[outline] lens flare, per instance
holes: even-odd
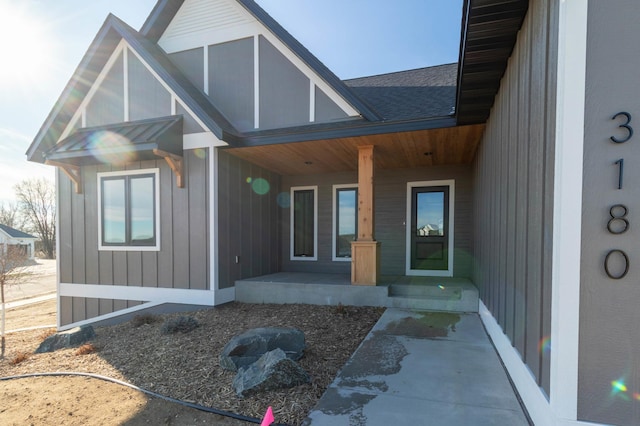
[[[246,179],[246,183],[250,183],[252,182],[252,178],[251,177],[247,177]]]
[[[548,336],[544,336],[540,341],[538,345],[538,349],[539,353],[544,354],[549,354],[551,350],[551,338]]]
[[[89,138],[87,149],[100,161],[105,164],[122,165],[134,161],[135,157],[135,151],[131,142],[128,138],[113,132],[107,131],[95,131]]]
[[[288,193],[283,192],[278,194],[276,198],[278,205],[282,208],[289,208],[291,200],[290,199],[290,194]]]
[[[626,393],[628,389],[625,383],[624,384],[624,379],[619,379],[617,380],[613,380],[611,383],[611,395],[612,397],[616,397],[616,396],[623,399],[627,401],[629,401],[629,397],[624,393]]]
[[[194,155],[201,159],[205,159],[206,157],[206,152],[205,150],[201,148],[198,148],[194,150]]]
[[[627,391],[627,387],[622,380],[615,380],[611,382],[612,387],[612,391],[617,392],[625,392]]]
[[[439,284],[438,287],[439,289],[444,291],[445,290],[445,286],[441,284]]]
[[[263,195],[264,195],[268,193],[270,189],[270,185],[268,181],[262,178],[256,178],[251,184],[252,189],[256,194]]]

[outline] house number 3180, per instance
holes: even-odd
[[[626,276],[629,270],[629,259],[627,254],[621,249],[612,249],[606,255],[604,261],[604,266],[605,272],[610,279],[621,279]],[[628,230],[630,223],[627,217],[629,211],[626,205],[622,204],[616,204],[611,207],[609,211],[609,219],[606,227],[608,232],[615,235],[619,235],[624,233]],[[618,125],[621,134],[609,137],[611,141],[617,144],[621,144],[630,140],[634,133],[631,123],[631,114],[627,112],[618,112],[611,119],[617,122],[621,117],[624,121]],[[623,189],[624,159],[621,158],[614,162],[618,169],[617,190]],[[611,271],[611,262],[616,258],[622,263],[623,267],[618,267],[615,273]]]

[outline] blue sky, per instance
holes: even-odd
[[[107,15],[111,12],[138,30],[157,0],[0,0],[0,51],[4,55],[0,69],[0,203],[13,200],[13,186],[24,178],[43,176],[53,179],[53,168],[26,162],[25,152]],[[458,53],[462,0],[256,0],[262,7],[327,66],[342,79],[372,75],[457,61]]]

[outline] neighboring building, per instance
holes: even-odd
[[[110,15],[27,152],[29,160],[58,166],[59,327],[66,328],[168,303],[214,305],[234,300],[236,280],[281,272],[350,273],[354,284],[376,284],[380,276],[436,276],[471,280],[481,293],[479,312],[536,425],[602,424],[631,425],[640,423],[640,274],[635,212],[640,210],[639,168],[632,166],[640,154],[635,123],[639,115],[640,11],[635,1],[561,0],[464,0],[460,63],[341,81],[251,0],[160,0],[139,32]]]
[[[5,254],[9,249],[19,250],[28,259],[34,259],[35,255],[34,244],[37,239],[38,238],[31,235],[0,223],[0,248]]]

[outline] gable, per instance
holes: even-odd
[[[237,128],[241,131],[287,127],[319,122],[360,118],[361,114],[344,95],[350,93],[346,86],[252,1],[220,0],[185,0],[158,37],[158,44],[191,81],[197,87],[201,87],[204,92],[232,123]],[[316,113],[316,98],[321,99],[319,114]],[[148,22],[144,25],[150,33],[153,25]]]
[[[134,117],[152,116],[167,111],[172,115],[184,114],[184,128],[195,136],[183,140],[192,140],[215,145],[227,145],[223,140],[235,140],[237,132],[229,122],[216,108],[204,94],[188,80],[157,45],[151,42],[113,15],[109,15],[27,151],[27,157],[29,161],[45,162],[45,153],[73,131],[91,124],[105,124],[126,122]]]
[[[205,125],[192,113],[169,87],[131,47],[126,41],[122,40],[114,51],[89,91],[76,110],[69,125],[62,134],[59,140],[64,139],[73,131],[79,128],[92,127],[172,115],[176,114],[179,109],[185,120],[184,134],[205,132]]]
[[[213,31],[220,31],[237,26],[251,24],[253,19],[233,4],[225,0],[186,0],[168,26],[161,39],[161,45],[169,43],[174,40],[195,35]]]

